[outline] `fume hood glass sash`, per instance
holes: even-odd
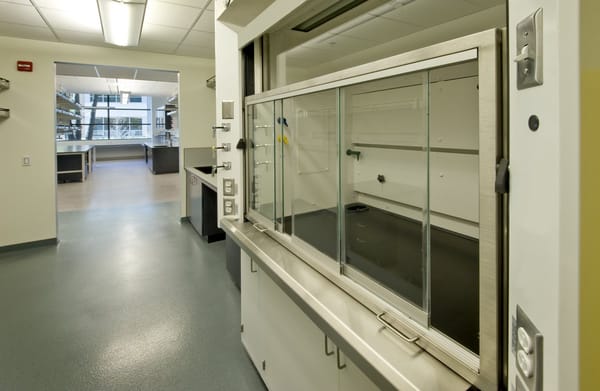
[[[265,102],[271,102],[332,89],[336,89],[380,79],[422,71],[428,71],[445,66],[464,63],[475,60],[478,78],[476,99],[479,107],[477,124],[479,136],[476,158],[478,167],[479,185],[479,202],[478,279],[479,293],[477,299],[479,311],[479,354],[475,354],[433,327],[421,327],[415,324],[428,325],[429,308],[427,312],[414,305],[415,313],[411,313],[410,306],[396,305],[393,299],[378,294],[369,295],[361,284],[349,283],[350,279],[338,272],[334,274],[322,254],[310,258],[282,231],[266,231],[271,236],[329,278],[375,313],[388,310],[409,334],[419,336],[419,345],[479,388],[486,389],[496,389],[500,383],[498,376],[500,331],[499,318],[501,312],[500,281],[502,238],[499,217],[501,213],[500,197],[494,191],[495,168],[498,157],[502,152],[502,110],[501,49],[502,33],[495,29],[438,44],[291,85],[245,98],[247,107]],[[345,195],[338,191],[338,233],[346,227],[344,208]],[[339,138],[338,159],[346,159],[345,142],[341,125],[345,120],[338,108]],[[338,164],[338,182],[344,180],[344,164]],[[340,108],[345,106],[345,98],[338,89]],[[254,211],[249,208],[247,215],[251,221],[256,221]],[[424,176],[431,182],[432,171]],[[435,153],[447,153],[442,147]],[[346,256],[342,247],[341,259]],[[420,318],[419,313],[424,314],[425,318]]]

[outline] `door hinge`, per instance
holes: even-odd
[[[262,362],[262,370],[265,371],[266,369],[266,362],[264,359]]]
[[[240,332],[243,333],[244,331],[244,324],[241,324],[240,328]]]

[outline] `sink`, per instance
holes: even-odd
[[[212,174],[212,166],[200,166],[198,167],[194,167],[195,169],[200,171],[206,174]]]

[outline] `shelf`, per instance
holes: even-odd
[[[10,109],[6,108],[0,108],[0,119],[5,119],[10,117]]]
[[[10,88],[10,82],[9,80],[4,78],[0,78],[0,90],[6,90]]]
[[[216,76],[213,76],[206,80],[206,85],[208,88],[215,89],[216,87]]]
[[[82,106],[71,98],[63,93],[57,92],[56,94],[57,100],[57,104],[58,102],[58,98],[60,98],[62,102],[64,102],[68,103],[72,107],[78,110],[82,110]]]
[[[80,119],[82,118],[80,114],[78,114],[68,111],[60,109],[57,108],[56,111],[57,115],[62,115],[71,118]]]

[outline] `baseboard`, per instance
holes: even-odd
[[[58,238],[52,238],[48,239],[41,240],[22,243],[11,245],[4,246],[0,246],[0,253],[3,253],[11,251],[27,249],[47,246],[54,245],[54,246],[58,244]]]
[[[97,156],[96,161],[110,161],[129,160],[142,160],[144,159],[144,155],[134,156],[129,155],[131,156],[120,156],[102,157],[98,157]]]

